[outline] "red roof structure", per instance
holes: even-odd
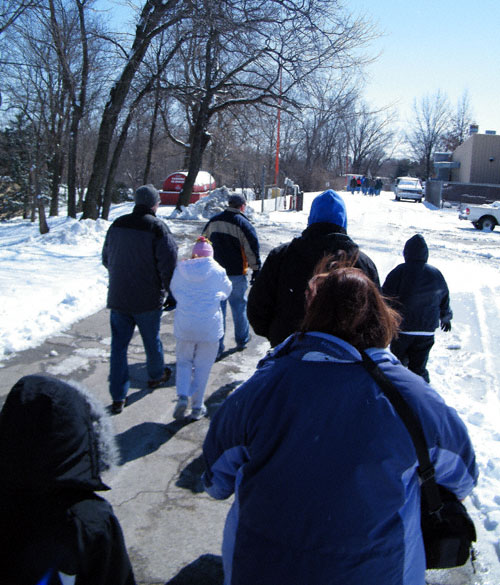
[[[162,205],[177,205],[179,195],[183,187],[187,175],[187,171],[178,171],[169,175],[165,180],[162,188],[159,192]],[[192,192],[189,203],[195,203],[201,198],[206,196],[217,187],[214,179],[211,174],[205,171],[199,171]]]

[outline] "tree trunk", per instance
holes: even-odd
[[[163,27],[158,27],[158,24],[164,16],[178,4],[180,0],[173,0],[163,3],[147,0],[142,10],[140,20],[136,30],[136,35],[130,52],[131,56],[127,62],[119,78],[110,91],[110,95],[103,112],[94,159],[93,168],[87,189],[87,193],[83,207],[83,218],[97,219],[99,202],[103,196],[103,192],[111,144],[118,118],[130,89],[131,84],[138,69],[155,34],[176,23],[180,17],[173,17],[171,21]]]
[[[67,213],[69,217],[76,218],[77,209],[76,196],[77,160],[79,130],[80,122],[84,114],[86,99],[89,70],[88,42],[85,19],[85,9],[84,2],[77,0],[77,6],[79,15],[80,37],[82,52],[82,68],[80,80],[80,88],[78,100],[75,99],[75,91],[73,91],[72,100],[72,113],[70,129],[68,160],[68,202]]]
[[[151,166],[152,154],[154,146],[154,140],[156,127],[159,108],[160,105],[159,90],[158,84],[157,84],[154,95],[154,103],[153,116],[149,135],[148,148],[146,158],[145,168],[143,178],[143,185],[148,184],[148,182]]]
[[[193,187],[202,164],[203,156],[205,150],[210,140],[210,136],[207,131],[210,115],[208,105],[212,97],[208,94],[200,106],[196,120],[192,130],[190,143],[188,173],[177,203],[176,209],[180,210],[182,206],[188,207],[191,196]]]
[[[128,130],[133,119],[133,110],[131,109],[124,123],[119,137],[113,153],[107,176],[104,192],[101,216],[104,219],[108,219],[111,204],[112,192],[112,187],[114,183],[114,179],[121,155],[127,138]]]
[[[47,223],[43,201],[41,196],[37,195],[37,203],[39,218],[39,230],[41,235],[48,233],[50,228]]]
[[[59,196],[59,190],[61,183],[63,164],[63,158],[62,153],[58,147],[48,164],[50,177],[50,197],[51,197],[49,209],[49,216],[58,216]]]

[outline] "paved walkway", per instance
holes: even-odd
[[[122,458],[119,467],[104,477],[113,490],[103,494],[111,502],[124,530],[125,538],[138,583],[142,585],[189,584],[222,585],[222,571],[220,553],[224,521],[232,499],[222,502],[213,500],[203,491],[200,478],[203,470],[201,447],[211,417],[219,405],[232,390],[247,378],[268,345],[262,338],[254,337],[244,352],[231,352],[231,345],[234,341],[230,317],[226,346],[230,350],[225,358],[214,365],[207,390],[208,416],[200,421],[187,423],[175,421],[172,417],[175,400],[175,374],[166,387],[150,391],[147,387],[145,358],[140,337],[136,332],[129,349],[131,383],[128,406],[113,421]],[[70,330],[49,339],[36,349],[28,350],[5,362],[1,372],[0,404],[2,404],[9,390],[21,376],[34,373],[49,373],[66,380],[77,380],[96,394],[106,405],[110,404],[107,383],[110,344],[109,313],[103,310],[75,324]],[[172,333],[173,313],[165,313],[162,320],[162,335],[167,363],[175,369],[175,345]]]

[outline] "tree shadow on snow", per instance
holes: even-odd
[[[224,575],[223,577],[222,557],[211,554],[204,554],[181,570],[175,577],[164,584],[167,585],[223,585]]]

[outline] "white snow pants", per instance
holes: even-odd
[[[215,361],[218,351],[219,341],[211,342],[197,342],[185,341],[177,339],[176,344],[176,387],[178,396],[192,397],[192,408],[200,408],[202,405],[205,391],[211,369]]]

